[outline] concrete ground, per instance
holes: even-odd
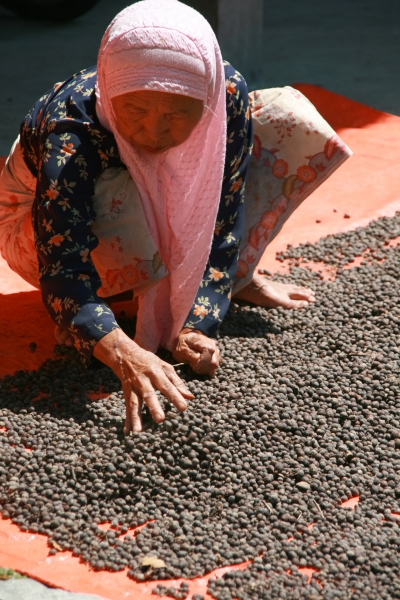
[[[57,589],[47,587],[36,581],[27,578],[25,579],[11,579],[4,581],[0,581],[0,596],[1,600],[106,600],[97,595],[76,594]]]
[[[275,87],[297,82],[317,84],[381,110],[400,115],[400,2],[396,0],[325,0],[281,0],[277,2],[265,0],[263,49],[260,55],[253,58],[259,65],[258,81],[249,81],[251,87]],[[98,48],[103,32],[114,15],[127,4],[126,0],[102,0],[91,11],[72,22],[63,24],[40,23],[22,20],[5,9],[0,8],[0,115],[0,155],[6,155],[18,132],[19,125],[32,104],[55,82],[65,79],[78,70],[95,64]],[[244,66],[238,58],[235,65],[246,74]]]
[[[400,2],[395,0],[304,0],[300,2],[295,0],[280,0],[276,2],[265,0],[264,19],[265,45],[264,66],[262,81],[265,87],[283,86],[295,82],[311,83],[341,94],[385,112],[400,115]]]
[[[297,82],[316,84],[384,111],[400,115],[400,0],[302,0],[281,0],[277,2],[265,0],[264,15],[264,35],[262,53],[254,58],[259,68],[259,75],[256,80],[249,82],[250,87],[275,87]],[[6,156],[18,132],[20,123],[31,106],[53,83],[67,78],[76,71],[95,64],[98,49],[103,32],[114,15],[126,5],[126,0],[102,0],[90,12],[70,23],[53,24],[25,21],[0,7],[0,156]],[[30,580],[11,580],[0,583],[0,599],[20,600],[51,599],[90,600],[93,596],[76,595],[52,590]],[[239,58],[237,66],[247,76]]]

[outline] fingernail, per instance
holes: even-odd
[[[183,384],[180,386],[179,387],[183,392],[187,394],[192,396],[194,399],[194,394]]]

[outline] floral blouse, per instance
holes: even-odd
[[[115,139],[112,133],[102,127],[96,115],[95,98],[96,69],[92,68],[79,73],[65,82],[57,84],[34,105],[21,126],[21,146],[27,166],[38,181],[33,211],[33,220],[40,272],[40,282],[43,300],[52,319],[61,327],[70,331],[83,361],[89,364],[95,344],[105,335],[118,327],[113,312],[97,293],[101,285],[101,280],[92,260],[90,252],[98,246],[98,240],[91,230],[96,217],[92,200],[96,181],[105,169],[122,165]],[[227,153],[221,197],[213,241],[207,266],[192,308],[185,323],[185,327],[195,328],[212,337],[216,336],[219,326],[229,307],[232,288],[238,265],[238,251],[244,227],[244,202],[245,182],[251,154],[253,135],[250,108],[246,84],[243,78],[229,63],[225,63],[227,124]]]

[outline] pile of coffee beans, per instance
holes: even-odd
[[[249,600],[307,598],[368,600],[400,598],[400,534],[396,513],[400,513],[400,396],[399,391],[400,251],[384,243],[397,235],[399,218],[382,219],[359,231],[331,236],[309,248],[310,261],[319,256],[334,265],[339,249],[352,248],[353,254],[369,247],[376,257],[371,264],[339,271],[333,283],[300,266],[293,266],[290,277],[277,276],[276,280],[307,284],[317,291],[318,304],[301,311],[267,310],[233,302],[221,330],[222,366],[215,379],[198,378],[187,366],[178,371],[196,396],[186,413],[180,414],[162,398],[167,416],[165,423],[157,427],[145,413],[145,432],[127,437],[123,436],[124,402],[119,382],[108,368],[85,371],[71,351],[61,360],[47,360],[38,371],[20,371],[0,382],[0,503],[3,516],[11,518],[22,530],[48,534],[52,553],[67,549],[98,570],[118,571],[128,567],[130,576],[139,581],[197,577],[221,567],[253,561],[247,569],[232,571],[211,582],[209,590],[217,600]],[[354,510],[339,505],[355,495],[361,500]],[[87,392],[108,391],[111,396],[90,401]],[[310,581],[298,570],[305,566],[314,569]],[[98,526],[106,522],[112,523],[108,532]],[[155,568],[144,557],[158,558]],[[147,523],[136,535],[131,529]],[[187,588],[173,592],[184,596]]]
[[[295,247],[289,246],[287,250],[277,254],[278,260],[289,260],[292,265],[298,266],[305,261],[324,262],[329,265],[341,267],[353,262],[356,257],[360,257],[366,254],[367,258],[380,261],[386,257],[385,250],[390,241],[400,236],[400,212],[394,218],[384,217],[371,223],[365,227],[359,227],[352,231],[328,236],[313,244],[307,243]]]

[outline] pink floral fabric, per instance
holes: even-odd
[[[241,240],[239,265],[234,288],[235,292],[246,286],[250,281],[255,268],[267,246],[277,235],[286,221],[297,207],[336,170],[353,153],[350,149],[323,118],[307,98],[297,90],[288,86],[283,88],[276,88],[261,90],[250,93],[250,99],[254,132],[254,147],[246,185],[246,215],[245,234]]]

